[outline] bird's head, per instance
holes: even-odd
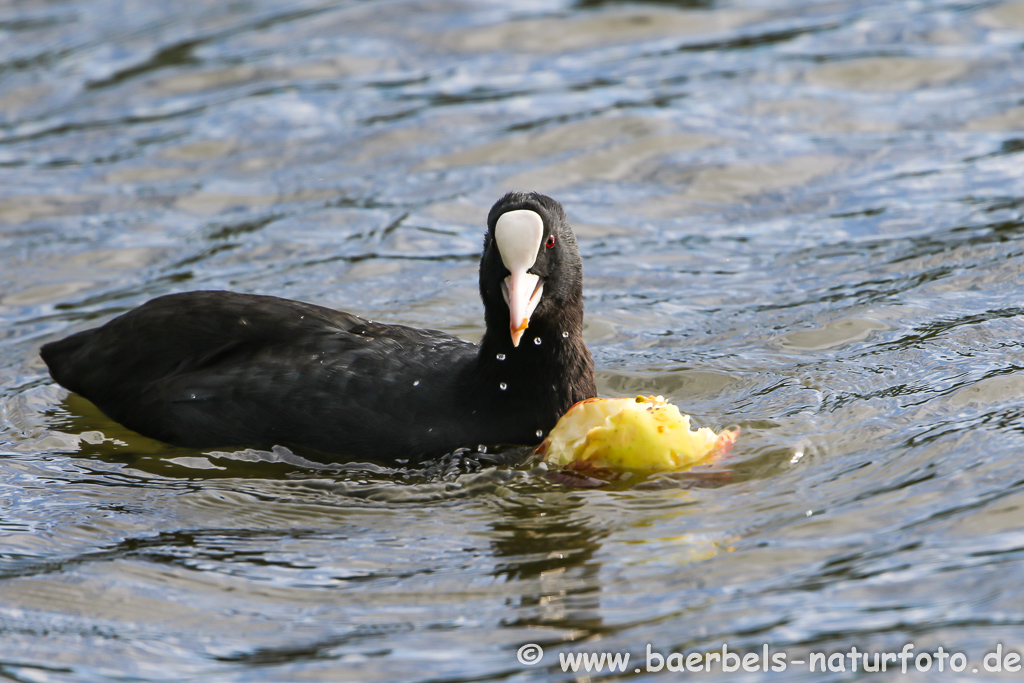
[[[549,197],[536,193],[511,192],[498,200],[490,211],[480,270],[480,288],[486,311],[488,330],[501,324],[498,318],[505,317],[513,346],[517,346],[530,322],[570,314],[582,305],[582,263],[574,236],[561,205]]]

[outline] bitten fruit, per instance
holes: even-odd
[[[690,430],[690,418],[661,396],[638,396],[618,399],[592,398],[577,403],[564,414],[536,451],[551,466],[582,470],[610,470],[616,472],[654,473],[683,470],[728,451],[739,434],[738,428],[717,433],[708,427]]]

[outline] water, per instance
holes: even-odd
[[[558,653],[629,652],[631,669],[644,667],[647,643],[655,652],[770,651],[805,661],[813,651],[964,652],[967,668],[942,680],[976,680],[987,651],[1024,651],[1024,476],[1024,355],[1020,277],[1024,244],[1024,2],[584,2],[145,2],[26,0],[0,7],[0,675],[15,681],[565,680]],[[36,353],[41,343],[97,323],[161,293],[224,287],[318,302],[381,320],[440,328],[473,340],[483,333],[475,269],[486,210],[506,188],[540,189],[564,202],[585,260],[586,331],[603,396],[663,393],[702,425],[743,427],[724,480],[663,477],[615,490],[574,489],[554,483],[532,466],[493,465],[495,454],[455,455],[425,470],[393,470],[364,464],[322,469],[285,451],[199,452],[165,446],[129,433],[51,383]],[[793,663],[785,680],[854,680],[848,672],[815,673]],[[516,652],[529,642],[546,649],[539,664],[520,664]],[[761,680],[765,673],[717,670],[708,680]]]

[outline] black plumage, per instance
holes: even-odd
[[[368,458],[386,462],[435,458],[462,446],[537,443],[573,403],[595,395],[592,358],[582,338],[582,261],[561,204],[537,193],[509,193],[491,208],[480,268],[480,291],[485,310],[486,333],[479,346],[438,331],[372,322],[347,313],[280,298],[219,291],[201,291],[161,296],[103,325],[42,346],[41,354],[56,382],[94,402],[107,416],[142,434],[173,444],[197,448],[294,445],[345,458]],[[495,241],[495,224],[503,213],[524,209],[536,212],[543,221],[543,240],[529,273],[539,275],[543,293],[518,346],[514,346],[501,282],[509,275]]]

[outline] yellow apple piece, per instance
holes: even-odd
[[[549,465],[573,468],[651,473],[683,470],[728,450],[737,438],[739,429],[727,430],[718,433],[707,427],[691,430],[689,417],[661,396],[639,396],[619,399],[593,398],[579,402],[563,415],[536,451]]]

